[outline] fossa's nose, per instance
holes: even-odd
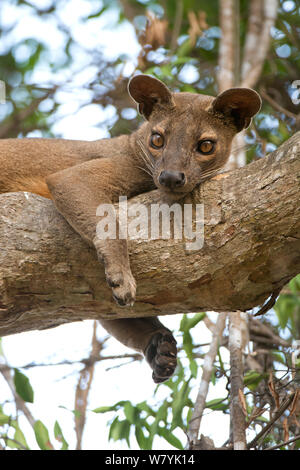
[[[185,174],[177,171],[173,171],[172,170],[168,171],[162,171],[158,179],[160,185],[173,190],[182,187],[185,183]]]

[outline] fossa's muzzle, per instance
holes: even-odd
[[[186,179],[185,174],[177,171],[173,171],[171,170],[167,171],[165,170],[160,173],[158,180],[160,185],[167,188],[171,190],[175,190],[180,188],[184,186]]]

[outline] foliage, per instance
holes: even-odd
[[[18,416],[14,416],[4,413],[3,406],[0,406],[0,449],[9,448],[23,450],[28,450],[30,449],[23,431],[22,430],[19,423]],[[34,393],[28,378],[24,373],[17,369],[14,369],[14,391],[16,403],[21,401],[33,403],[34,401]],[[50,441],[48,429],[39,419],[34,424],[34,433],[38,447],[42,450],[53,450],[54,446]],[[60,450],[68,450],[68,444],[64,437],[59,423],[56,420],[54,427],[54,434],[55,438],[60,444]],[[5,359],[3,353],[1,358]]]
[[[181,325],[183,343],[182,348],[185,357],[187,356],[189,360],[189,367],[184,367],[182,363],[178,360],[178,366],[173,377],[163,384],[158,386],[157,390],[162,387],[168,387],[167,398],[160,401],[155,400],[153,407],[152,407],[144,401],[135,405],[128,401],[121,401],[111,406],[100,407],[93,410],[96,413],[102,413],[113,412],[113,418],[110,424],[109,439],[118,440],[125,439],[130,448],[130,436],[134,435],[141,449],[148,450],[153,448],[153,441],[156,436],[160,436],[177,449],[182,449],[184,448],[182,443],[173,431],[180,429],[186,434],[193,406],[193,402],[190,397],[192,389],[191,383],[195,382],[197,375],[198,367],[193,352],[194,347],[190,330],[203,320],[205,314],[196,314],[193,316],[184,316]],[[121,418],[125,415],[125,420]]]
[[[141,449],[152,449],[154,445],[153,440],[156,436],[161,436],[176,449],[181,449],[184,442],[176,437],[173,432],[179,429],[186,434],[194,405],[193,393],[196,383],[197,373],[203,366],[203,360],[204,352],[200,353],[193,337],[198,335],[192,329],[205,317],[201,314],[196,314],[192,316],[185,316],[185,320],[181,322],[182,348],[181,357],[188,357],[188,364],[184,367],[180,361],[173,378],[156,388],[169,388],[172,392],[161,402],[155,401],[153,407],[145,402],[133,404],[129,401],[122,401],[110,406],[100,407],[92,410],[96,413],[113,413],[113,417],[110,423],[109,439],[118,440],[125,439],[129,448],[131,440],[134,434]],[[255,350],[259,353],[249,353],[245,358],[245,363],[249,364],[244,373],[244,386],[245,412],[249,437],[257,434],[269,421],[268,416],[288,394],[299,386],[300,374],[299,361],[292,365],[289,343],[284,347],[276,343],[276,339],[280,342],[280,333],[282,328],[273,315],[268,314],[274,335],[274,343],[269,349],[269,365],[264,352],[260,355],[260,346]],[[285,440],[286,432],[292,437],[299,434],[299,421],[300,409],[295,404],[295,409],[283,414],[279,422],[275,423],[272,431],[264,436],[259,443],[259,448],[263,449]],[[230,365],[221,355],[228,356],[224,347],[219,349],[218,355],[214,364],[214,373],[211,379],[211,385],[217,386],[219,382],[227,381],[226,389],[228,392],[230,369]],[[230,414],[230,402],[228,393],[224,396],[207,401],[205,405],[205,414],[213,411]],[[299,318],[297,314],[299,306],[299,275],[290,282],[287,290],[294,290],[296,285],[297,294],[294,298],[294,303],[288,313],[283,309],[286,324],[293,324],[293,318]],[[278,312],[278,306],[282,301],[281,295],[274,309]],[[293,448],[300,449],[300,441]],[[256,369],[249,369],[250,364],[256,366]],[[299,339],[299,328],[295,333]],[[256,363],[250,361],[254,356]],[[252,340],[258,339],[254,334]],[[196,370],[195,376],[191,371]],[[206,349],[201,346],[200,351]],[[266,326],[270,322],[264,322]]]

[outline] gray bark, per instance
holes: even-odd
[[[183,240],[131,240],[129,244],[132,268],[138,284],[137,300],[133,308],[118,308],[112,299],[111,292],[105,281],[103,268],[98,262],[94,249],[88,246],[69,226],[50,201],[38,196],[26,193],[4,194],[0,196],[0,336],[36,329],[43,329],[65,323],[87,319],[105,318],[109,319],[151,316],[208,310],[221,311],[247,310],[261,304],[277,289],[283,286],[300,271],[300,133],[297,133],[270,155],[243,168],[218,176],[195,189],[185,202],[204,203],[205,229],[204,246],[199,251],[187,251]],[[159,201],[157,190],[137,197],[131,201],[149,204]]]

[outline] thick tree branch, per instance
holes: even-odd
[[[103,269],[97,259],[94,249],[87,246],[58,213],[51,201],[26,193],[4,194],[0,197],[0,336],[30,330],[47,328],[74,321],[102,318],[138,317],[208,310],[221,311],[245,310],[261,304],[277,289],[283,286],[300,271],[300,184],[300,133],[297,133],[272,154],[241,169],[216,177],[197,188],[184,202],[203,203],[205,216],[204,245],[197,251],[187,251],[183,240],[131,240],[129,244],[132,268],[138,284],[137,300],[133,308],[124,309],[116,307],[105,281]],[[132,199],[132,203],[139,202],[148,205],[160,201],[157,190]]]

